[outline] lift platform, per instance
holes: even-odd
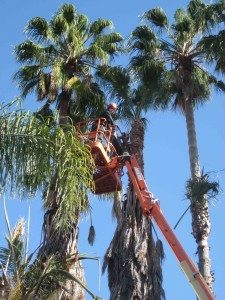
[[[119,156],[121,153],[120,145],[115,143],[115,140],[118,144],[123,137],[122,133],[120,129],[117,125],[113,127],[106,127],[106,119],[102,118],[98,118],[84,121],[77,123],[76,127],[81,136],[85,143],[89,145],[91,149],[91,153],[96,165],[96,171],[93,176],[94,177],[95,187],[93,193],[98,195],[122,190],[122,184],[121,177],[123,174],[122,169],[116,165],[112,166],[111,161],[113,157]]]
[[[177,258],[180,266],[195,292],[199,300],[215,300],[214,296],[201,274],[187,254],[182,246],[162,213],[159,203],[153,196],[153,195],[148,188],[141,170],[137,162],[135,155],[129,155],[129,153],[123,153],[121,156],[120,150],[116,149],[113,143],[113,137],[119,138],[115,134],[115,128],[103,128],[105,120],[100,118],[77,123],[77,129],[85,142],[90,146],[92,155],[96,165],[96,171],[94,175],[95,187],[94,194],[100,194],[109,193],[118,191],[122,189],[122,184],[121,177],[123,174],[123,167],[126,166],[130,179],[132,183],[144,215],[154,220],[163,235]]]

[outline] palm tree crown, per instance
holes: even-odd
[[[122,39],[121,35],[115,32],[108,32],[113,24],[108,20],[99,19],[91,23],[85,15],[78,13],[75,7],[71,4],[64,4],[59,9],[51,21],[47,22],[44,18],[36,17],[30,20],[25,28],[25,32],[29,39],[19,45],[15,49],[16,59],[23,65],[15,75],[14,78],[18,82],[22,92],[22,96],[26,97],[28,93],[35,91],[39,101],[46,99],[51,103],[56,100],[60,103],[63,99],[72,100],[70,104],[76,102],[75,106],[70,105],[74,110],[81,109],[90,111],[93,106],[98,106],[104,104],[104,96],[99,86],[93,81],[94,69],[100,64],[107,64],[111,58],[112,60],[117,52],[121,51],[121,43]],[[65,115],[67,111],[68,105],[66,105],[61,115]]]
[[[205,61],[205,49],[201,46],[200,42],[202,34],[207,33],[209,29],[214,23],[218,16],[217,11],[210,6],[204,5],[198,1],[190,1],[187,12],[182,9],[178,9],[175,13],[174,18],[175,22],[171,25],[165,13],[161,8],[155,8],[144,13],[143,18],[150,26],[146,25],[142,25],[136,28],[132,33],[130,40],[131,51],[135,54],[131,60],[131,66],[135,73],[142,81],[146,83],[147,87],[152,89],[157,78],[160,85],[160,90],[155,84],[157,91],[157,98],[160,99],[162,106],[169,104],[173,98],[173,108],[179,107],[184,111],[185,110],[183,99],[191,99],[194,106],[202,103],[206,100],[210,98],[211,92],[210,86],[214,86],[218,89],[225,91],[225,87],[224,83],[208,72],[204,65]],[[153,28],[158,28],[155,34]]]

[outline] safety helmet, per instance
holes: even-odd
[[[117,109],[117,105],[115,103],[111,103],[108,105],[108,109],[113,109],[115,112]]]

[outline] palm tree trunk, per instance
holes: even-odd
[[[70,95],[67,91],[63,90],[60,96],[61,99],[60,103],[59,118],[60,126],[67,124],[68,114],[68,108],[70,99]]]
[[[152,224],[143,215],[135,193],[130,183],[127,194],[127,200],[123,202],[122,209],[122,221],[117,227],[112,241],[105,255],[103,267],[103,273],[108,266],[108,275],[111,300],[129,300],[133,299],[140,300],[146,299],[159,300],[164,298],[164,292],[162,288],[162,281],[161,258],[159,254],[159,249],[156,245],[153,239],[151,229]],[[144,128],[141,122],[137,121],[132,125],[131,134],[131,152],[136,155],[139,164],[143,168],[144,164],[143,159],[144,135]]]
[[[57,255],[63,261],[67,257],[72,254],[78,254],[78,238],[79,230],[77,222],[72,224],[69,232],[66,236],[63,232],[60,232],[54,228],[54,223],[50,220],[54,215],[50,215],[45,218],[45,236],[43,245],[39,252],[39,259],[44,260],[49,256],[53,254]],[[67,289],[63,294],[61,290],[58,291],[58,293],[55,293],[57,300],[59,295],[61,300],[71,300],[84,299],[84,291],[82,287],[78,284],[72,281],[67,281],[65,285]],[[86,282],[83,268],[80,260],[75,259],[74,262],[67,266],[68,267],[67,271],[68,271],[75,277],[79,279],[82,283],[86,285]]]
[[[198,263],[199,269],[202,275],[205,279],[210,288],[212,289],[213,277],[210,270],[211,266],[211,262],[209,256],[209,248],[208,241],[211,229],[211,225],[209,215],[208,204],[206,200],[207,195],[204,195],[204,199],[199,199],[199,201],[192,201],[191,203],[192,225],[193,235],[195,239],[198,246],[197,250],[199,263]],[[185,113],[187,130],[188,136],[189,154],[191,175],[191,179],[201,178],[201,174],[199,160],[197,143],[195,127],[194,114],[192,102],[188,99],[185,103]]]
[[[78,254],[78,234],[79,232],[78,223],[80,212],[78,209],[75,217],[73,218],[78,221],[71,224],[70,232],[67,235],[63,232],[56,230],[54,224],[52,220],[57,212],[58,208],[60,205],[60,200],[58,196],[57,187],[57,171],[56,171],[51,188],[53,192],[48,195],[51,199],[46,202],[51,203],[51,207],[46,208],[49,209],[45,215],[44,225],[45,223],[45,236],[43,245],[39,252],[39,257],[44,259],[52,254],[56,254],[63,259],[67,256],[73,254]],[[71,300],[84,299],[84,291],[82,287],[78,284],[73,281],[66,282],[67,292],[63,292],[63,296],[59,290],[60,300]],[[59,122],[61,127],[66,130],[67,118],[67,114],[70,97],[67,91],[62,91],[61,96],[59,116]],[[68,271],[77,278],[84,284],[86,285],[86,282],[83,268],[80,259],[71,264],[70,265]]]

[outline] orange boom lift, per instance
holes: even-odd
[[[94,175],[95,187],[93,193],[98,194],[109,193],[122,190],[122,184],[121,177],[123,174],[123,167],[126,166],[131,181],[142,209],[144,215],[148,218],[152,218],[155,222],[165,238],[178,260],[181,268],[194,290],[197,296],[201,300],[215,300],[215,298],[199,271],[187,254],[178,240],[170,226],[163,215],[158,201],[154,198],[152,193],[149,191],[141,170],[137,162],[135,155],[130,155],[126,152],[121,155],[119,154],[120,149],[115,141],[125,144],[124,137],[118,126],[106,128],[102,125],[106,120],[102,118],[84,121],[77,124],[77,129],[84,141],[86,143],[90,146],[92,155],[96,165],[96,171]]]

